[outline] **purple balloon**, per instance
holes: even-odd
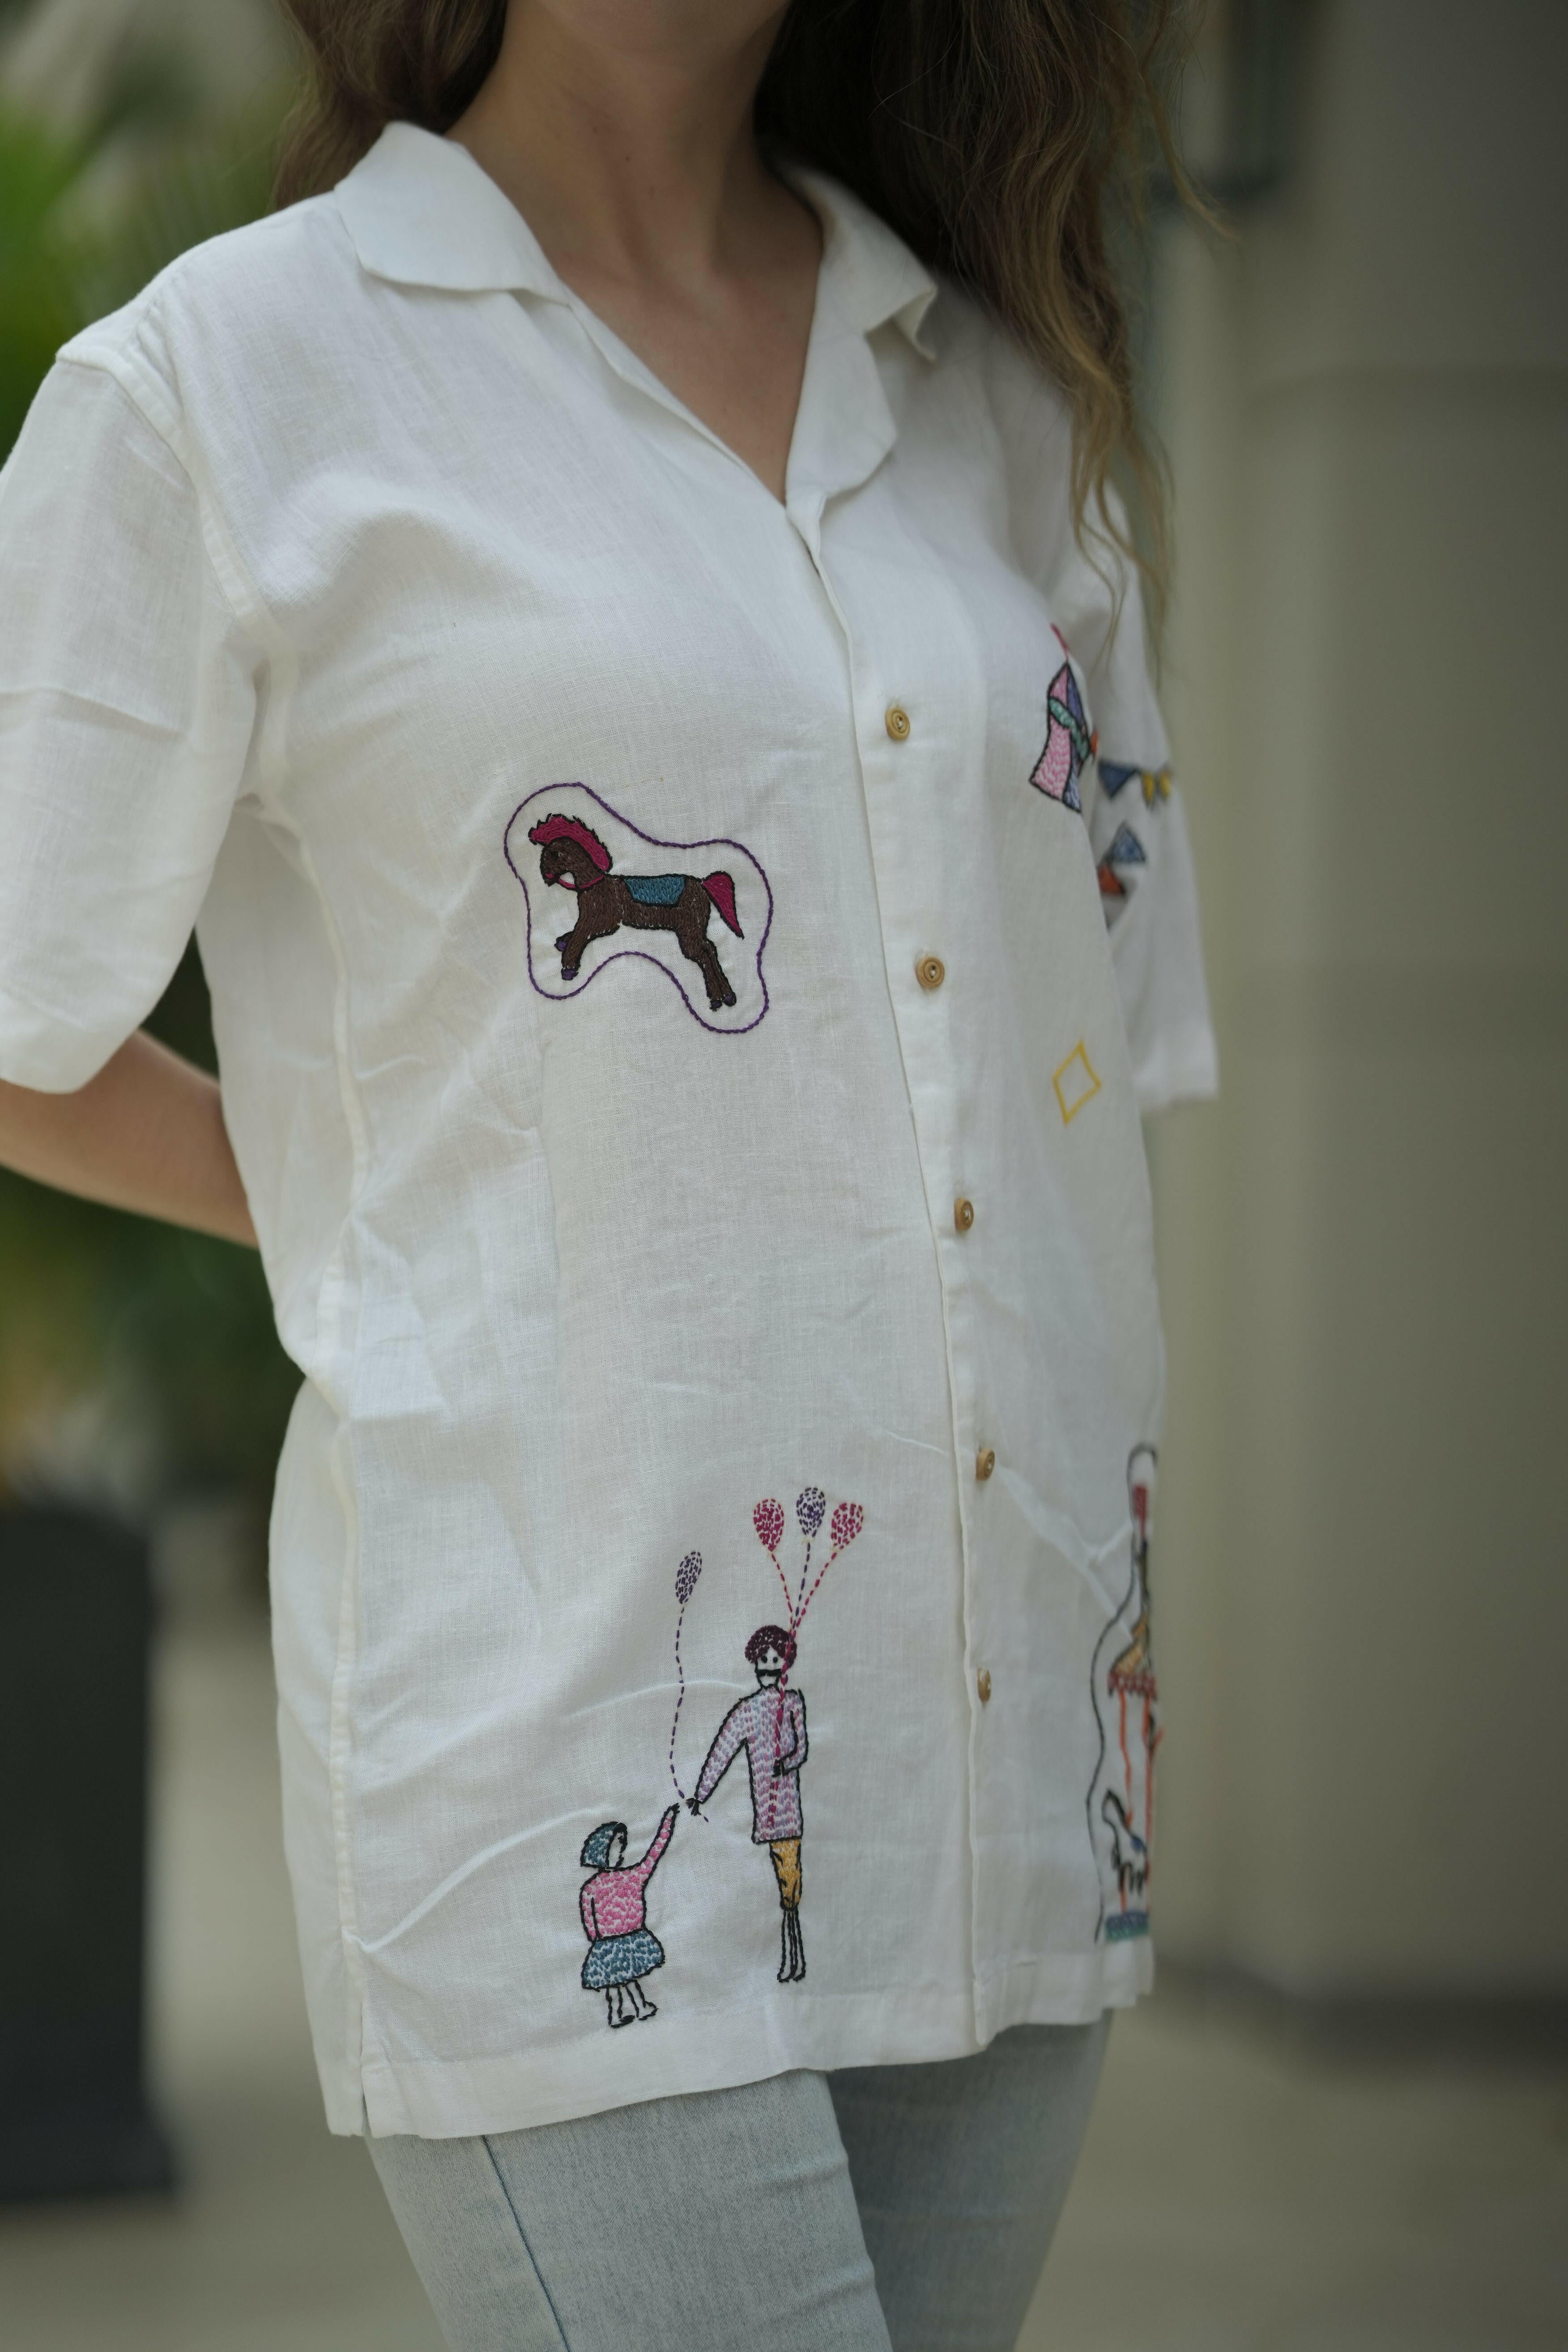
[[[677,1601],[683,1608],[690,1598],[701,1572],[702,1559],[700,1551],[692,1551],[684,1558],[677,1572],[675,1587]]]

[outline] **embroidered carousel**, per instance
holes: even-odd
[[[1093,1664],[1093,1701],[1100,1736],[1099,1759],[1088,1799],[1089,1830],[1102,1887],[1100,1934],[1110,1942],[1147,1935],[1154,1798],[1154,1762],[1160,1738],[1157,1685],[1152,1651],[1149,1565],[1156,1455],[1152,1447],[1139,1446],[1129,1459],[1128,1481],[1131,1520],[1131,1571],[1123,1600],[1100,1638]]]

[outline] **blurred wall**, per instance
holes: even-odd
[[[1222,1057],[1223,1107],[1175,1115],[1153,1142],[1171,1367],[1156,1602],[1171,1726],[1161,1827],[1163,1947],[1177,1958],[1239,1966],[1299,1994],[1568,1992],[1568,1919],[1561,1826],[1568,1584],[1561,1466],[1568,1433],[1568,934],[1560,908],[1568,863],[1568,9],[1551,0],[1319,0],[1300,20],[1289,169],[1274,196],[1239,210],[1231,247],[1173,227],[1163,259],[1163,422],[1176,475],[1181,570],[1164,685],[1196,835]]]

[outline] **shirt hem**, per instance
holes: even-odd
[[[1106,2008],[1129,2007],[1152,1984],[1152,1954],[1142,1940],[1100,1956],[1058,1956],[1019,1965],[984,1988],[951,1993],[879,1991],[859,1996],[809,1998],[678,2020],[667,2013],[648,2028],[611,2033],[595,2004],[595,2029],[543,2050],[464,2062],[409,2062],[367,2048],[363,2072],[363,2108],[345,2069],[322,2070],[329,2127],[341,2136],[463,2137],[533,2128],[660,2098],[737,2087],[791,2071],[926,2063],[972,2054],[1014,2023],[1091,2023]],[[976,2038],[976,1990],[988,2030]]]

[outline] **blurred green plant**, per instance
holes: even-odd
[[[131,299],[158,273],[189,247],[258,219],[268,210],[278,141],[291,92],[268,90],[243,110],[209,125],[199,123],[160,141],[128,173],[123,199],[79,250],[73,263],[74,297],[83,320],[98,317]],[[122,102],[132,102],[133,90],[122,88]]]
[[[153,1430],[160,1491],[211,1486],[240,1489],[264,1508],[298,1374],[279,1346],[260,1264],[250,1252],[56,1193],[0,1171],[0,1482],[21,1433],[93,1390],[124,1401]],[[123,302],[189,246],[258,217],[268,207],[274,144],[289,93],[268,91],[240,115],[204,122],[188,74],[175,53],[140,47],[122,56],[87,128],[71,132],[0,102],[0,458],[8,452],[58,347],[81,326]],[[148,1027],[204,1067],[216,1067],[205,985],[193,942]]]
[[[8,451],[35,392],[58,345],[82,323],[70,273],[63,256],[62,221],[68,198],[78,184],[89,160],[88,142],[7,110],[0,110],[0,451]]]

